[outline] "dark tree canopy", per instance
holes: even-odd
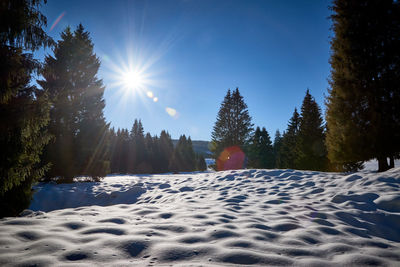
[[[173,152],[172,157],[170,161],[169,169],[174,172],[187,172],[194,171],[196,168],[196,158],[195,154],[193,150],[191,138],[186,138],[186,136],[182,135],[179,139],[177,144]]]
[[[274,155],[272,144],[269,134],[263,126],[262,130],[258,127],[257,127],[251,139],[248,149],[249,161],[248,165],[252,168],[260,168],[267,169],[274,168],[275,164]]]
[[[93,44],[86,30],[80,24],[73,33],[68,27],[61,35],[61,40],[57,42],[53,51],[55,56],[46,56],[43,74],[44,80],[38,82],[49,94],[52,105],[50,113],[49,131],[55,136],[55,140],[47,146],[44,161],[52,162],[52,166],[48,175],[50,178],[58,176],[70,180],[77,175],[85,175],[95,177],[102,177],[108,172],[109,166],[109,147],[107,141],[108,126],[105,121],[103,114],[103,109],[105,105],[103,97],[104,87],[101,80],[96,77],[101,63],[93,51]]]
[[[333,13],[332,17],[334,36],[331,42],[332,55],[330,59],[331,67],[330,88],[327,100],[327,143],[329,160],[335,164],[338,170],[345,170],[347,165],[357,166],[360,162],[375,158],[379,160],[379,171],[387,170],[387,157],[393,158],[400,150],[400,89],[399,85],[400,75],[400,2],[391,0],[369,0],[365,1],[345,0],[335,0],[332,7]]]
[[[47,47],[53,44],[53,41],[43,29],[47,24],[47,19],[39,10],[42,4],[48,2],[45,0],[2,0],[0,3],[0,44],[20,48],[33,51],[43,46]]]
[[[282,138],[281,134],[279,130],[277,130],[275,134],[273,146],[273,150],[275,163],[275,168],[281,168],[281,154]]]
[[[243,149],[248,142],[251,136],[253,124],[251,122],[251,118],[248,111],[246,103],[240,93],[238,88],[231,93],[229,89],[219,110],[212,134],[212,151],[216,159],[224,149],[231,146],[238,146]]]
[[[300,116],[298,112],[297,113],[297,108],[295,108],[292,116],[289,121],[287,129],[284,133],[282,138],[282,142],[280,152],[280,168],[296,168],[295,162],[298,154],[297,149],[298,134],[300,122]]]
[[[308,88],[302,104],[300,118],[297,142],[297,155],[295,163],[298,169],[323,171],[327,169],[328,162],[327,164],[325,143],[324,142],[325,138],[323,121],[320,108],[313,97],[310,94]]]
[[[0,216],[14,216],[28,206],[31,198],[31,185],[44,174],[47,167],[39,162],[43,147],[48,143],[50,137],[45,130],[49,119],[48,111],[49,106],[46,94],[31,84],[32,74],[38,71],[40,65],[29,52],[51,44],[51,38],[43,31],[42,26],[46,26],[46,18],[38,11],[41,1],[11,1],[5,0],[0,2],[0,146],[1,150],[0,157]]]

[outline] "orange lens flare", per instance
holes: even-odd
[[[51,32],[57,24],[58,24],[65,14],[67,12],[63,12],[55,21],[52,25],[50,29]]]
[[[217,160],[217,168],[219,171],[222,170],[228,170],[241,169],[245,167],[246,156],[239,146],[232,146],[225,149],[221,153]]]

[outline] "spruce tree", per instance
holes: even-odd
[[[263,150],[261,157],[261,167],[264,168],[269,169],[274,168],[274,163],[275,165],[274,159],[274,155],[272,143],[270,136],[268,132],[264,126],[261,131],[260,143]]]
[[[275,134],[273,146],[274,156],[274,160],[275,164],[274,167],[277,168],[281,168],[281,151],[282,141],[282,137],[279,130],[277,130]]]
[[[196,170],[201,171],[206,171],[207,169],[207,165],[205,161],[204,156],[200,154],[201,155],[197,155],[196,160]]]
[[[331,42],[331,71],[329,95],[327,99],[327,110],[326,114],[327,126],[327,139],[328,156],[331,162],[336,165],[337,170],[345,170],[348,165],[357,166],[361,162],[374,158],[378,159],[379,171],[384,171],[388,168],[387,157],[392,157],[400,151],[400,97],[400,91],[399,87],[400,73],[400,2],[391,0],[371,0],[361,1],[335,0],[332,7],[333,13],[332,17],[334,36]]]
[[[50,177],[59,176],[70,182],[75,175],[86,175],[94,177],[104,176],[109,170],[109,145],[107,141],[108,126],[105,121],[103,111],[105,105],[103,97],[104,87],[101,80],[96,77],[101,63],[93,51],[93,44],[86,30],[80,24],[73,33],[68,27],[62,34],[53,51],[55,56],[48,55],[45,60],[45,65],[42,73],[44,78],[39,84],[47,91],[53,104],[50,113],[49,131],[55,136],[55,141],[46,148],[45,160],[52,163]]]
[[[191,139],[190,137],[188,138],[187,139],[185,135],[181,135],[178,141],[178,142],[173,151],[169,166],[170,171],[175,172],[190,172],[195,170],[196,168],[195,154],[193,150]]]
[[[129,173],[144,173],[146,168],[145,157],[146,157],[145,152],[145,142],[144,129],[141,120],[135,119],[134,123],[130,132],[130,136],[129,153],[127,157],[128,165],[128,169],[127,169]]]
[[[221,152],[226,148],[232,146],[238,146],[244,151],[253,130],[250,116],[246,105],[242,96],[241,96],[238,87],[236,90],[232,92],[228,90],[219,110],[212,134],[212,150],[214,158],[217,159]]]
[[[313,97],[310,94],[308,88],[302,104],[300,118],[297,142],[297,153],[295,161],[295,165],[297,169],[323,171],[327,169],[328,162],[326,156],[326,150],[324,141],[325,137],[323,121],[320,108]]]
[[[288,127],[284,134],[283,134],[280,154],[281,156],[281,168],[292,168],[292,169],[296,168],[295,161],[297,157],[298,152],[297,151],[297,143],[298,135],[300,120],[300,116],[298,112],[296,107],[294,112],[290,120],[289,119]]]
[[[7,216],[14,216],[28,206],[31,198],[31,186],[38,178],[42,177],[47,167],[40,163],[40,157],[43,148],[48,142],[50,138],[45,129],[49,119],[48,114],[49,105],[46,94],[35,86],[30,84],[33,73],[39,70],[40,64],[34,60],[30,51],[34,51],[44,46],[52,45],[52,40],[41,27],[46,26],[46,17],[38,10],[44,1],[29,1],[25,0],[17,1],[5,0],[0,3],[0,130],[0,145],[1,149],[0,160],[0,217]]]
[[[249,167],[254,168],[261,168],[261,160],[262,148],[260,142],[261,132],[260,127],[257,127],[250,141],[248,148],[248,155],[249,161],[248,163]]]
[[[174,149],[171,137],[168,132],[167,132],[163,130],[160,135],[159,142],[159,147],[160,159],[158,164],[159,166],[159,171],[160,173],[164,173],[169,171],[169,162],[172,156]]]
[[[257,127],[253,135],[251,142],[250,142],[248,151],[249,157],[249,166],[253,168],[274,168],[274,159],[272,143],[269,134],[264,126],[261,131],[259,127]]]

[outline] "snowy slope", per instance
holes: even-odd
[[[30,211],[26,211],[23,217],[0,219],[0,266],[34,264],[41,266],[110,266],[179,265],[183,266],[246,265],[339,266],[343,265],[358,266],[373,265],[400,266],[400,167],[384,173],[377,173],[365,171],[349,175],[289,170],[248,170],[172,175],[114,176],[107,177],[100,183],[78,183],[67,185],[39,184]]]

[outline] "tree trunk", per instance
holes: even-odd
[[[391,154],[390,159],[389,169],[392,168],[394,168],[394,156],[392,155]]]
[[[388,163],[387,162],[387,158],[385,157],[379,157],[377,158],[378,162],[378,172],[383,172],[389,169]]]

